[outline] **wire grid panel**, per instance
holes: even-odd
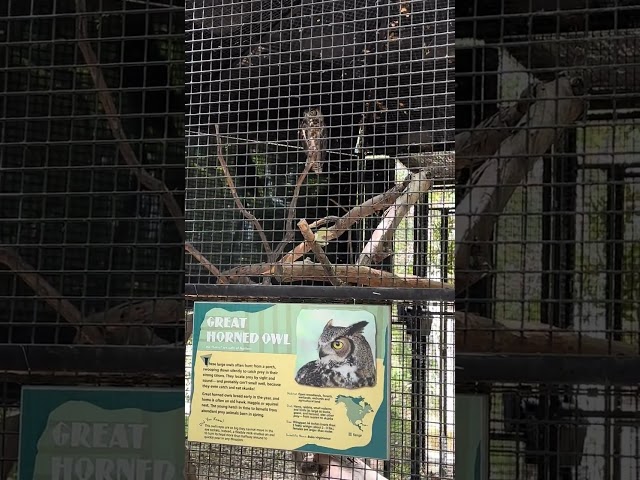
[[[0,211],[0,292],[7,307],[0,309],[0,343],[41,345],[91,343],[150,345],[177,342],[183,337],[183,308],[176,299],[155,305],[157,298],[174,297],[182,290],[181,214],[164,206],[162,189],[183,191],[183,93],[184,89],[183,10],[165,1],[72,1],[28,2],[9,0],[0,4],[0,58],[1,70]],[[175,194],[173,201],[178,207],[184,199]],[[78,330],[78,324],[94,327]]]
[[[541,382],[566,366],[562,355],[581,354],[603,359],[622,354],[635,359],[640,351],[640,329],[638,283],[638,166],[636,158],[640,147],[638,44],[640,10],[634,2],[573,2],[570,7],[557,2],[520,3],[499,1],[459,5],[456,29],[457,82],[456,137],[457,169],[456,222],[456,330],[463,341],[457,345],[459,353],[491,353],[505,355],[504,371],[509,370],[509,353],[547,354],[553,360],[537,359],[548,368],[538,373]],[[568,388],[569,413],[599,402],[597,420],[586,426],[586,444],[577,446],[538,444],[536,461],[521,449],[499,459],[501,434],[493,432],[491,478],[637,478],[638,451],[616,449],[612,445],[638,441],[638,428],[622,429],[625,420],[610,420],[636,391],[625,387],[573,385]],[[523,429],[547,428],[546,439],[570,419],[526,416],[521,419]],[[556,395],[539,406],[549,415],[563,395]],[[565,447],[574,454],[573,459],[558,461]],[[619,383],[636,384],[629,375]],[[500,421],[501,409],[493,413],[495,423]],[[576,376],[589,373],[577,367]],[[623,371],[607,373],[622,378]],[[496,392],[492,400],[501,403]]]
[[[399,380],[392,385],[396,424],[392,460],[372,467],[394,479],[434,472],[446,478],[453,476],[452,375],[452,320],[439,296],[451,288],[453,261],[453,5],[445,1],[392,1],[384,5],[368,0],[315,1],[306,3],[249,1],[221,2],[193,0],[187,2],[187,178],[186,203],[187,233],[186,280],[190,300],[212,298],[222,290],[206,287],[241,286],[235,292],[242,299],[259,296],[274,301],[304,300],[303,287],[314,287],[314,302],[342,302],[346,297],[330,286],[404,289],[435,318],[427,354],[412,352],[409,325],[397,315],[392,370]],[[210,478],[291,478],[295,469],[289,453],[193,443],[191,450],[198,476]],[[429,414],[411,429],[411,414],[403,421],[407,405],[428,404],[429,391],[412,396],[405,389],[420,382],[420,368],[411,368],[411,362],[425,358],[438,357],[422,386],[434,385],[436,401],[421,409]],[[361,301],[380,302],[388,292],[381,297],[367,292]],[[257,288],[272,286],[269,295],[255,294]]]
[[[639,428],[637,420],[638,402],[637,386],[617,389],[615,410],[607,408],[608,399],[614,396],[613,388],[595,385],[568,387],[564,385],[552,385],[502,384],[494,387],[490,417],[491,452],[490,475],[491,480],[533,479],[541,478],[541,472],[558,479],[637,478],[640,473],[637,460],[640,454],[637,441]],[[602,441],[611,431],[615,432],[606,443]]]

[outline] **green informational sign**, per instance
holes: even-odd
[[[456,430],[455,449],[455,466],[456,480],[488,480],[488,458],[489,452],[488,448],[489,430],[489,396],[480,394],[456,394],[455,413]]]
[[[184,392],[178,389],[43,387],[23,387],[22,392],[18,480],[171,480],[183,478],[184,453]]]
[[[273,304],[265,303],[222,303],[196,302],[194,309],[194,329],[192,363],[192,390],[188,434],[189,441],[227,444],[386,459],[389,454],[389,434],[390,332],[391,307],[382,305]]]

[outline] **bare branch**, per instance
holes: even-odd
[[[392,273],[365,266],[345,265],[334,265],[335,276],[345,283],[362,286],[381,287],[421,288],[430,289],[453,289],[453,285],[413,275],[407,275],[399,276]],[[321,264],[312,262],[307,260],[281,264],[277,264],[277,269],[268,263],[243,266],[226,272],[230,283],[237,283],[245,275],[257,276],[276,275],[285,283],[308,280],[329,281],[329,277]]]
[[[110,344],[149,345],[163,345],[171,343],[155,334],[152,328],[145,326],[145,324],[177,324],[184,320],[185,313],[183,302],[176,300],[165,299],[162,300],[134,301],[115,306],[105,311],[89,315],[85,320],[85,324],[104,324],[106,333],[106,343]]]
[[[606,355],[638,356],[637,349],[623,342],[593,337],[584,332],[562,329],[539,323],[507,321],[498,321],[470,313],[460,311],[455,313],[455,320],[456,352],[475,353],[506,353],[565,354]]]
[[[247,218],[254,226],[262,241],[264,249],[271,261],[272,261],[273,253],[265,234],[261,224],[256,217],[247,210],[239,197],[238,193],[228,166],[223,154],[221,141],[219,131],[219,127],[216,123],[215,127],[217,150],[217,158],[224,172],[226,183],[230,190],[235,203],[237,207],[245,218]]]
[[[333,266],[320,246],[315,240],[315,236],[305,219],[303,219],[298,222],[298,226],[305,240],[310,246],[316,257],[323,267],[332,285],[337,286],[343,285],[343,283],[340,279],[336,277]]]
[[[472,261],[471,248],[474,243],[490,240],[498,216],[504,209],[516,188],[524,181],[535,163],[550,147],[566,127],[558,127],[572,124],[579,118],[585,107],[585,101],[575,96],[574,87],[580,92],[580,80],[561,77],[554,81],[539,85],[535,90],[536,100],[530,107],[528,115],[516,127],[517,131],[500,145],[495,157],[485,162],[475,173],[471,181],[472,186],[456,208],[456,289],[461,292],[487,273],[479,271],[477,275],[471,269]]]
[[[295,215],[298,200],[302,184],[308,175],[314,163],[310,161],[307,161],[303,170],[297,180],[289,207],[285,227],[285,234],[282,240],[274,251],[274,260],[282,254],[288,243],[292,241],[294,237],[293,219]]]
[[[489,156],[494,154],[502,142],[511,135],[513,128],[523,117],[533,102],[538,83],[534,83],[523,90],[518,101],[509,107],[503,108],[470,130],[463,131],[455,136],[455,150],[457,158],[455,162],[455,169],[460,170],[482,162]]]
[[[221,274],[218,268],[214,265],[200,252],[189,242],[185,242],[185,250],[190,254],[206,269],[211,273],[217,277],[217,283],[223,284],[229,283],[225,276]]]
[[[98,97],[107,117],[109,127],[114,137],[118,142],[119,149],[126,163],[133,168],[133,172],[142,186],[153,192],[159,192],[162,201],[173,218],[181,238],[185,239],[185,231],[184,216],[180,206],[163,181],[154,177],[141,166],[132,147],[131,146],[122,126],[116,106],[106,81],[99,66],[100,62],[92,47],[88,37],[88,26],[85,0],[76,0],[76,9],[79,14],[77,18],[77,25],[78,45],[83,55],[84,60],[90,72],[98,93]]]
[[[78,338],[82,341],[94,344],[99,344],[103,342],[103,338],[97,327],[85,326],[81,326],[83,322],[81,313],[76,307],[67,300],[50,284],[28,263],[13,249],[3,246],[0,250],[0,263],[6,266],[20,277],[34,292],[35,296],[39,297],[63,318],[70,323],[76,326],[78,333]]]
[[[411,181],[406,190],[385,213],[384,217],[372,235],[369,241],[362,251],[357,263],[360,265],[370,265],[376,257],[380,255],[385,245],[392,240],[396,229],[400,223],[408,213],[411,207],[417,203],[423,194],[427,192],[434,183],[428,179],[428,173],[423,170],[413,176]]]
[[[361,220],[378,211],[383,210],[391,206],[402,193],[411,181],[408,177],[403,183],[395,186],[389,190],[372,198],[353,208],[347,213],[337,220],[334,225],[324,231],[323,235],[322,244],[334,240],[342,235],[346,232],[356,223]],[[299,259],[310,250],[310,246],[306,242],[302,242],[284,256],[280,263],[287,264],[295,261]],[[316,241],[318,241],[318,235],[316,232]]]

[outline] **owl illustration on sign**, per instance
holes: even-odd
[[[363,334],[363,330],[369,322],[360,321],[348,326],[338,326],[333,324],[333,320],[329,320],[325,326],[318,341],[318,359],[308,362],[298,370],[295,379],[298,384],[317,387],[334,387],[352,389],[364,387],[373,387],[376,383],[376,368],[371,346]]]
[[[300,121],[299,130],[299,134],[306,151],[307,159],[307,163],[310,164],[310,169],[316,173],[321,173],[323,168],[327,145],[327,131],[324,116],[319,108],[315,107],[306,111]]]

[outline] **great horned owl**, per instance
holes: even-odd
[[[318,342],[318,349],[319,359],[305,364],[298,371],[295,379],[298,384],[319,387],[336,387],[352,389],[366,386],[370,387],[376,385],[376,370],[375,363],[370,345],[362,333],[363,329],[369,322],[361,321],[345,327],[333,325],[333,320],[329,320],[325,326]]]
[[[325,151],[327,144],[327,135],[324,117],[320,109],[316,107],[310,109],[305,112],[303,117],[300,121],[299,130],[299,134],[305,148],[307,156],[306,162],[311,165],[310,169],[317,173],[321,173],[324,163]]]

